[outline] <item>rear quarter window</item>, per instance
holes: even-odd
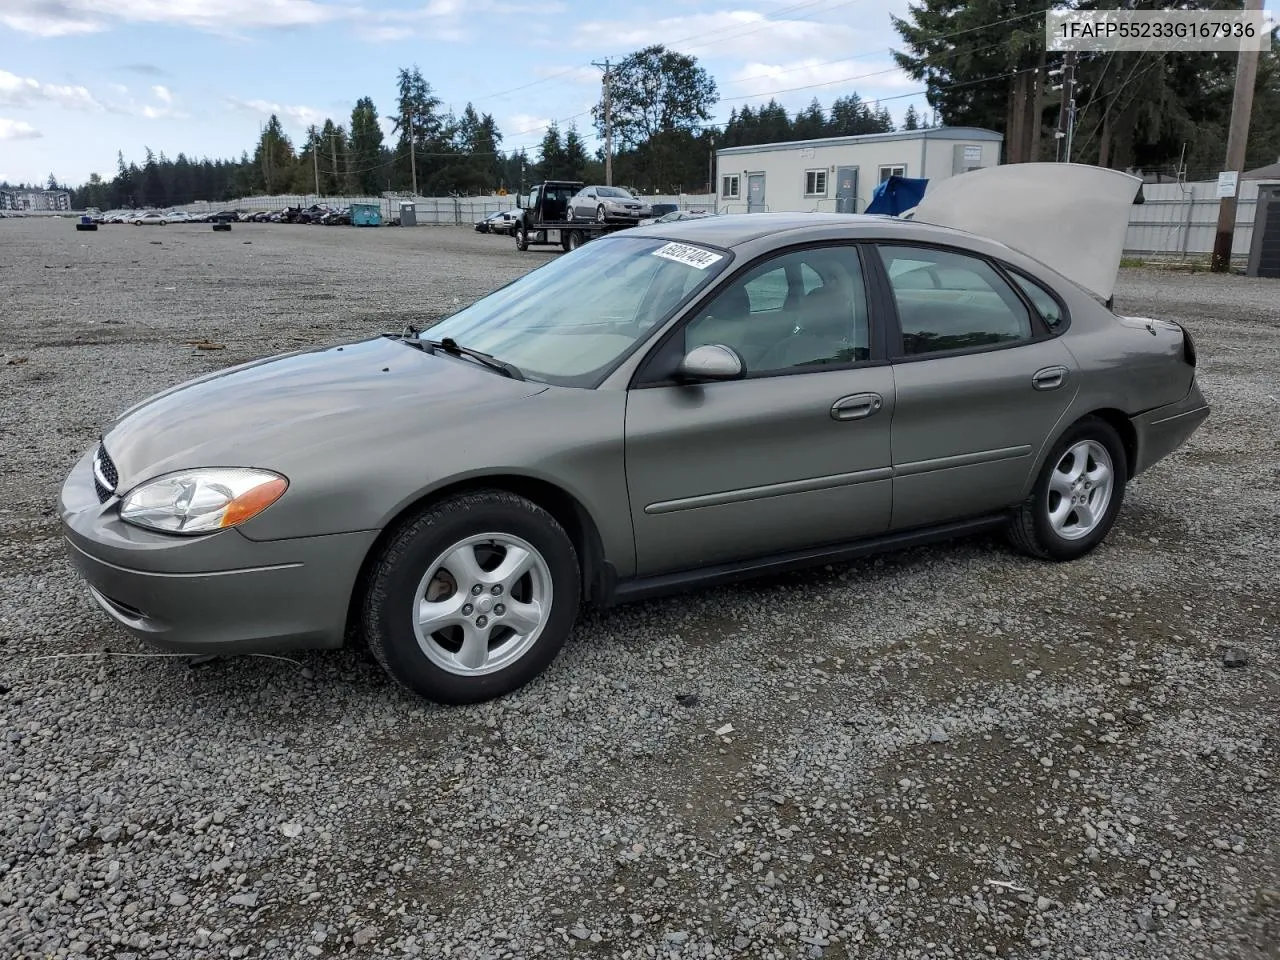
[[[1050,329],[1058,329],[1063,321],[1063,313],[1062,308],[1055,297],[1042,285],[1019,272],[1010,270],[1010,275],[1015,282],[1032,303],[1043,320]]]

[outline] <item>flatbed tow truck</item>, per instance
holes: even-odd
[[[517,205],[520,211],[512,230],[517,249],[524,252],[531,246],[560,246],[566,253],[594,238],[633,226],[627,222],[604,222],[567,218],[568,200],[586,186],[581,181],[547,181],[532,186],[527,196],[517,197]]]

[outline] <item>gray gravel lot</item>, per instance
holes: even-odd
[[[550,673],[514,697],[474,708],[438,708],[409,698],[358,651],[216,662],[193,670],[180,658],[150,658],[94,608],[66,565],[52,506],[61,477],[117,411],[170,384],[255,356],[380,332],[472,299],[553,256],[465,230],[236,225],[229,235],[195,225],[74,232],[71,221],[0,220],[0,957],[151,958],[366,956],[477,957],[1280,958],[1280,561],[1280,283],[1240,278],[1126,270],[1117,299],[1125,310],[1186,321],[1200,346],[1203,387],[1215,413],[1187,447],[1132,485],[1120,523],[1096,554],[1067,567],[1031,562],[984,538],[588,615]],[[1244,667],[1223,666],[1227,647],[1245,657]]]

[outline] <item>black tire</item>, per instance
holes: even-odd
[[[581,595],[581,577],[576,549],[563,528],[546,510],[523,498],[501,490],[483,490],[455,496],[431,505],[399,527],[387,541],[371,567],[361,618],[366,641],[375,658],[394,679],[417,695],[439,703],[455,705],[483,702],[509,693],[529,683],[553,662],[577,620]],[[420,646],[410,614],[421,579],[448,548],[460,540],[483,533],[505,533],[522,539],[539,551],[550,573],[552,601],[548,618],[532,646],[508,666],[488,674],[464,675],[450,672],[428,658]]]
[[[1114,427],[1100,418],[1090,416],[1082,419],[1069,428],[1053,447],[1041,468],[1030,496],[1017,507],[1008,527],[1008,536],[1014,547],[1031,556],[1052,561],[1070,561],[1086,555],[1105,539],[1115,522],[1122,506],[1129,466],[1124,444]],[[1054,473],[1070,449],[1085,441],[1093,441],[1105,449],[1111,461],[1112,486],[1109,498],[1100,520],[1090,531],[1077,539],[1068,539],[1057,532],[1050,521],[1050,509],[1057,495],[1050,491]]]
[[[596,212],[596,222],[600,224],[606,223],[607,219],[604,205],[599,205]]]
[[[572,204],[566,204],[566,216],[565,218],[567,222],[572,222],[575,220],[575,216]]]
[[[529,247],[527,233],[523,225],[517,225],[514,229],[514,233],[517,250],[522,251],[527,251]]]
[[[583,244],[584,240],[582,231],[574,230],[569,232],[566,249],[570,251],[578,249]]]

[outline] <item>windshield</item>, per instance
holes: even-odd
[[[660,240],[620,237],[601,238],[556,259],[428,328],[420,336],[431,341],[450,337],[460,345],[488,353],[519,368],[526,377],[564,386],[595,387],[610,369],[725,268],[731,258],[723,251]]]

